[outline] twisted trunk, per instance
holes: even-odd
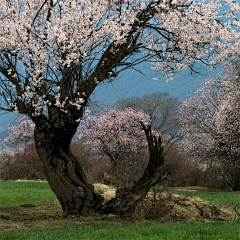
[[[142,176],[131,188],[124,188],[116,190],[116,197],[107,202],[102,208],[101,211],[104,213],[108,213],[119,214],[122,218],[127,219],[131,217],[134,212],[136,207],[139,202],[145,198],[151,187],[158,183],[162,181],[164,162],[163,150],[161,137],[153,135],[150,125],[146,127],[142,122],[142,126],[145,132],[147,139],[149,151],[149,163]]]
[[[57,197],[63,209],[63,216],[66,217],[70,214],[86,215],[92,212],[100,211],[102,213],[112,213],[117,214],[126,219],[131,217],[138,203],[145,198],[151,187],[162,180],[164,162],[162,142],[161,137],[153,135],[150,125],[146,127],[143,123],[142,125],[147,138],[149,150],[149,163],[142,176],[131,188],[118,189],[116,192],[116,197],[103,205],[103,197],[94,192],[94,186],[88,183],[84,172],[77,158],[70,152],[70,144],[77,127],[76,121],[72,121],[68,118],[58,116],[59,123],[53,124],[53,122],[40,117],[35,120],[36,128],[35,126],[34,136],[36,149],[43,164],[46,177],[51,188]]]
[[[70,128],[66,131],[64,128],[60,129],[56,129],[52,126],[46,124],[46,123],[39,126],[37,125],[35,129],[35,134],[34,134],[36,149],[43,164],[46,178],[52,190],[58,198],[63,210],[63,216],[66,217],[70,214],[78,214],[82,215],[87,214],[92,211],[97,211],[103,201],[102,197],[94,192],[94,186],[88,183],[84,172],[77,158],[70,152],[70,145],[72,137],[75,131]]]

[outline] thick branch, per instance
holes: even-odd
[[[116,190],[116,197],[105,204],[102,208],[102,213],[112,213],[121,215],[121,217],[129,219],[134,212],[134,211],[138,203],[145,198],[147,194],[151,187],[158,183],[162,181],[163,175],[164,160],[162,142],[161,137],[153,135],[150,125],[146,126],[142,123],[141,123],[146,135],[148,144],[149,152],[149,162],[142,176],[131,188],[125,188]]]

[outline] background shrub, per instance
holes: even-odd
[[[27,180],[34,179],[44,179],[45,177],[42,163],[39,158],[34,147],[31,143],[26,149],[22,150],[20,150],[12,154],[6,154],[2,155],[1,165],[0,172],[0,178],[4,180],[29,179]]]
[[[165,166],[166,178],[164,182],[164,186],[195,186],[199,184],[199,178],[200,180],[203,173],[203,171],[199,165],[193,162],[188,160],[184,154],[180,153],[178,149],[173,146],[170,149],[167,153],[165,157],[165,162],[166,160]]]

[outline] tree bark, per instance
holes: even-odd
[[[71,214],[85,215],[92,211],[96,212],[103,202],[103,197],[100,195],[94,192],[94,186],[88,183],[84,172],[77,158],[70,152],[70,145],[72,137],[72,134],[70,130],[66,131],[62,131],[50,128],[43,129],[40,127],[35,127],[35,141],[36,149],[43,164],[46,178],[52,190],[58,198],[63,210],[63,216],[66,217]]]
[[[151,126],[146,126],[142,123],[141,123],[146,135],[148,144],[149,152],[149,162],[142,176],[131,188],[127,188],[117,189],[115,198],[114,198],[107,202],[102,206],[101,213],[109,213],[121,215],[120,216],[125,219],[130,219],[135,210],[138,203],[145,198],[151,187],[158,183],[162,181],[163,175],[164,159],[162,143],[161,136],[156,136],[152,133]]]

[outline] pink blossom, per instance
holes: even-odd
[[[13,146],[14,145],[18,147],[26,147],[26,146],[28,143],[33,141],[33,134],[35,125],[28,117],[24,116],[14,125],[9,127],[9,136],[4,139],[4,143],[9,146]]]
[[[116,108],[111,108],[101,114],[98,118],[94,116],[90,116],[86,118],[85,122],[81,123],[78,138],[91,146],[93,150],[97,152],[108,156],[111,161],[122,160],[128,160],[135,154],[141,150],[147,147],[146,137],[140,123],[141,121],[145,124],[150,124],[150,120],[148,116],[143,113],[142,111],[129,108],[127,108],[123,111],[121,111]]]
[[[228,164],[232,164],[236,167],[240,167],[240,89],[239,66],[239,62],[234,62],[227,66],[226,69],[227,73],[223,73],[216,79],[210,79],[206,80],[203,86],[197,89],[194,97],[184,100],[180,108],[181,122],[185,139],[182,143],[183,150],[190,155],[204,160],[208,160],[218,162],[224,162]]]

